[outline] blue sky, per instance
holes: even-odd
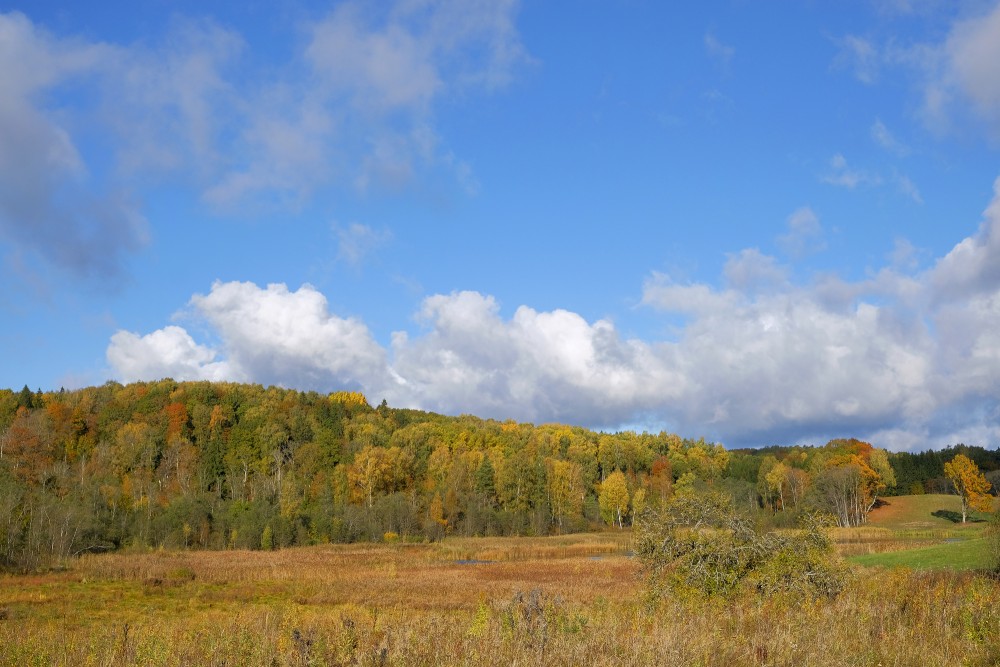
[[[673,431],[738,446],[824,442],[828,437],[857,436],[895,450],[936,448],[960,442],[995,447],[1000,430],[1000,2],[913,0],[663,3],[637,0],[556,2],[405,0],[379,3],[219,2],[73,3],[0,3],[0,234],[0,386],[50,389],[159,378],[237,380],[324,391],[361,388],[373,402],[503,419]]]

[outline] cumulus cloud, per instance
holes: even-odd
[[[522,305],[510,320],[501,319],[495,299],[472,291],[428,297],[421,311],[421,319],[431,330],[425,335],[413,340],[401,332],[392,341],[395,373],[406,381],[397,390],[398,400],[438,410],[493,415],[511,415],[531,421],[563,421],[575,423],[622,423],[636,414],[656,408],[663,400],[680,395],[684,381],[665,363],[664,354],[637,340],[622,340],[611,321],[605,320],[589,323],[577,314],[562,310],[539,312]]]
[[[938,301],[943,301],[993,292],[1000,287],[1000,177],[994,182],[994,198],[984,213],[984,219],[975,235],[965,239],[955,246],[947,255],[940,259],[930,273],[930,282],[934,296]]]
[[[325,296],[307,284],[293,292],[283,285],[258,286],[251,283],[216,283],[208,294],[193,296],[187,315],[219,341],[214,347],[195,342],[187,331],[175,325],[144,335],[122,331],[113,336],[107,352],[109,367],[123,379],[223,377],[321,390],[359,388],[375,401],[386,397],[393,405],[541,422],[553,420],[606,428],[646,423],[665,424],[686,435],[704,434],[733,446],[817,441],[852,434],[895,449],[938,447],[959,442],[990,445],[1000,430],[1000,249],[1000,179],[979,231],[921,272],[912,261],[916,249],[898,240],[892,264],[855,283],[827,274],[798,285],[776,259],[751,248],[728,256],[720,285],[678,281],[663,273],[653,273],[643,286],[642,305],[683,322],[669,341],[624,337],[610,319],[590,321],[568,310],[539,311],[522,305],[506,317],[495,298],[470,290],[426,297],[417,314],[418,332],[395,332],[388,347],[380,345],[362,322],[330,313]]]
[[[955,24],[944,46],[945,68],[943,85],[952,86],[970,102],[975,113],[989,124],[996,137],[1000,137],[1000,3],[985,15],[964,20]]]
[[[176,326],[168,326],[164,328],[142,336],[126,331],[119,331],[113,335],[107,353],[107,359],[122,381],[135,381],[144,379],[169,377],[190,380],[244,380],[242,376],[226,362],[216,361],[217,353],[208,347],[197,344],[184,328]]]
[[[642,300],[642,304],[669,312],[692,316],[702,316],[715,312],[733,308],[737,305],[738,293],[734,291],[719,292],[704,284],[678,283],[667,274],[654,271],[644,284]]]
[[[366,326],[354,318],[342,318],[329,313],[326,298],[312,286],[304,285],[293,293],[285,285],[272,284],[263,289],[252,283],[215,283],[208,295],[195,295],[191,300],[192,309],[218,334],[232,372],[269,384],[284,384],[306,388],[337,386],[357,388],[367,384],[385,384],[386,364],[384,350],[375,342]]]

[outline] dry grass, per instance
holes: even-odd
[[[635,560],[627,556],[628,536],[610,533],[556,538],[457,540],[431,545],[328,546],[269,552],[165,552],[89,556],[72,563],[67,571],[38,576],[0,578],[0,665],[373,665],[879,665],[992,665],[1000,661],[1000,617],[992,609],[1000,595],[998,583],[966,574],[860,570],[839,599],[804,602],[780,598],[729,601],[669,600],[647,603]],[[458,560],[494,561],[459,565]]]

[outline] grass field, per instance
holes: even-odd
[[[986,540],[981,537],[976,539],[961,540],[923,547],[894,551],[852,556],[851,560],[858,564],[867,566],[904,567],[920,569],[986,570],[993,564]]]
[[[1000,662],[1000,616],[995,613],[1000,583],[968,573],[857,569],[843,593],[835,599],[805,600],[779,597],[729,600],[648,600],[637,561],[628,555],[629,534],[613,532],[552,538],[456,539],[437,544],[341,545],[262,551],[118,553],[83,557],[57,573],[0,577],[0,665],[187,665],[407,665],[755,665],[994,665]]]
[[[963,530],[974,529],[987,520],[988,516],[975,512],[970,514],[967,525],[961,525],[961,501],[958,495],[942,494],[926,494],[922,495],[896,496],[884,498],[882,505],[872,510],[868,519],[868,525],[898,530],[951,529]]]
[[[921,569],[984,570],[994,565],[988,542],[984,537],[989,516],[972,512],[966,525],[961,523],[961,501],[957,495],[928,494],[887,498],[884,504],[870,513],[867,527],[838,529],[834,533],[840,552],[853,562],[865,566],[903,567]]]

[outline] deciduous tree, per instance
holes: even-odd
[[[611,525],[617,524],[619,528],[624,528],[624,518],[628,511],[630,497],[625,476],[621,471],[615,471],[609,475],[600,486],[599,503],[601,514],[605,521]]]
[[[944,464],[945,474],[954,486],[962,501],[962,522],[965,523],[970,509],[986,512],[992,511],[992,499],[988,492],[991,486],[974,462],[963,454],[958,454],[951,461]]]

